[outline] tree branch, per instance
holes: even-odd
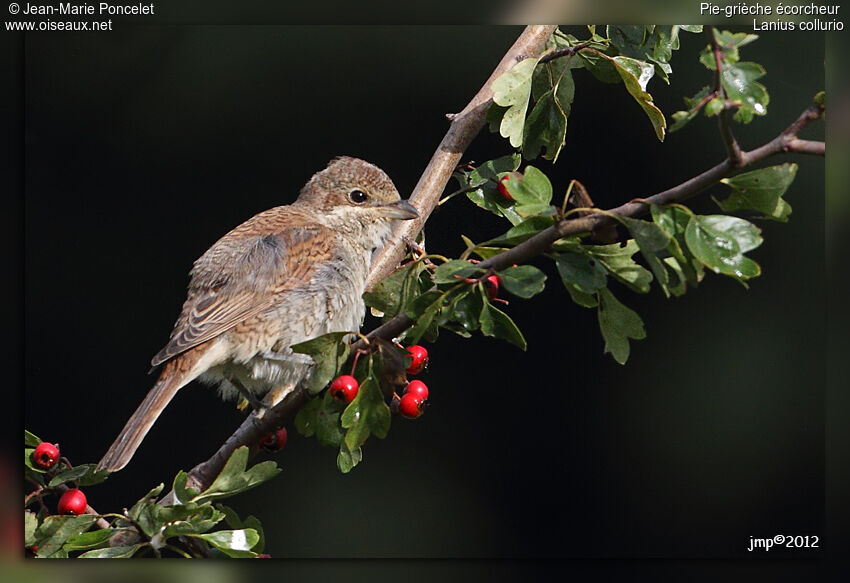
[[[519,60],[531,55],[538,55],[543,49],[547,41],[557,26],[528,26],[504,56],[484,85],[461,112],[451,117],[451,125],[416,185],[409,199],[421,214],[418,219],[403,222],[396,227],[390,244],[385,245],[373,259],[371,270],[366,286],[367,291],[371,289],[394,270],[405,254],[404,238],[415,239],[436,206],[463,153],[484,125],[487,110],[492,103],[493,92],[492,83]]]

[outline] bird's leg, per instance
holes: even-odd
[[[265,409],[265,405],[249,390],[238,380],[234,378],[230,378],[229,381],[248,402],[254,410],[261,411]]]

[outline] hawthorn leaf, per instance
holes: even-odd
[[[292,352],[309,355],[315,361],[305,387],[311,395],[316,395],[326,387],[337,374],[341,366],[347,361],[350,350],[349,344],[343,340],[351,332],[333,332],[292,346]]]
[[[521,266],[510,267],[500,272],[501,282],[505,290],[514,295],[527,299],[532,297],[543,291],[545,287],[546,275],[539,269],[530,265],[519,265]]]
[[[702,264],[716,272],[728,275],[743,283],[747,280],[760,274],[760,266],[743,254],[761,245],[760,231],[756,226],[741,218],[724,215],[710,215],[704,216],[694,215],[690,220],[685,232],[685,238],[689,249]]]
[[[732,193],[724,200],[713,199],[724,212],[732,212],[744,210],[760,213],[763,218],[786,222],[791,212],[791,206],[782,198],[795,177],[797,170],[797,165],[792,162],[740,174],[730,178],[726,178],[720,181],[732,189]]]
[[[494,337],[505,340],[517,346],[522,350],[526,350],[527,344],[520,330],[509,316],[489,303],[485,301],[479,318],[482,335]]]
[[[259,535],[254,529],[246,528],[247,529],[229,530],[225,530],[204,534],[187,534],[186,536],[203,540],[204,541],[228,556],[235,558],[245,558],[256,557],[256,553],[249,550],[259,542]]]
[[[78,558],[84,559],[105,558],[111,558],[115,559],[120,558],[132,558],[138,550],[144,546],[144,544],[141,543],[128,546],[108,547],[89,551],[78,556]]]
[[[618,243],[607,245],[588,245],[583,248],[600,262],[613,277],[630,288],[640,293],[645,293],[649,292],[652,274],[643,267],[635,262],[632,257],[639,249],[634,239],[628,241],[626,245],[622,246]]]
[[[518,148],[522,145],[523,133],[527,108],[531,94],[532,76],[539,58],[527,58],[515,64],[512,68],[501,75],[492,83],[494,104],[504,107],[508,107],[502,118],[500,125],[500,135],[508,139],[513,147]]]
[[[603,288],[597,293],[598,303],[598,319],[602,335],[605,341],[604,353],[610,353],[616,362],[622,365],[627,361],[630,353],[629,339],[638,340],[642,339],[646,336],[642,321],[639,315],[621,303],[607,288]]]

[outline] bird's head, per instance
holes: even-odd
[[[356,220],[365,226],[374,223],[389,223],[394,220],[408,220],[418,218],[420,213],[407,201],[401,199],[395,186],[386,173],[376,166],[363,160],[351,157],[341,156],[332,160],[324,170],[317,172],[303,188],[297,200],[297,205],[308,205],[313,209],[330,217],[343,219],[347,221]]]

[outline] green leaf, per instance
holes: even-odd
[[[756,226],[741,218],[723,215],[691,216],[685,234],[688,248],[702,264],[716,272],[731,276],[742,282],[760,274],[760,269],[757,263],[746,257],[743,254],[757,247],[762,241],[759,230]]]
[[[84,514],[77,516],[67,515],[61,516],[55,515],[46,517],[42,523],[36,530],[34,536],[38,549],[36,553],[38,557],[49,557],[57,555],[62,550],[62,546],[70,539],[88,530],[97,518],[94,514]],[[64,552],[61,556],[68,556]]]
[[[544,290],[545,286],[546,275],[539,269],[530,265],[522,265],[520,266],[510,267],[500,272],[501,282],[505,290],[514,295],[524,298],[530,298]]]
[[[334,332],[291,346],[293,352],[310,355],[315,363],[307,382],[308,392],[313,395],[317,394],[327,386],[337,375],[339,370],[347,360],[350,350],[350,345],[342,340],[351,332]]]
[[[522,350],[526,350],[527,344],[521,332],[509,316],[488,302],[483,302],[483,306],[479,319],[482,335],[494,337],[505,340],[517,346]]]
[[[669,129],[671,133],[680,129],[686,125],[690,121],[697,116],[702,106],[702,100],[710,93],[710,88],[707,85],[691,98],[685,98],[684,101],[688,107],[688,111],[677,111],[672,116],[675,122]]]
[[[725,65],[721,72],[722,84],[728,99],[734,102],[740,102],[741,104],[734,116],[735,120],[744,123],[749,123],[755,114],[761,116],[766,115],[769,96],[765,86],[755,81],[765,75],[765,70],[761,65],[751,62],[742,62],[732,65]]]
[[[367,376],[361,385],[356,397],[346,408],[342,414],[340,421],[342,427],[347,429],[344,439],[349,451],[354,451],[363,445],[369,436],[373,434],[380,438],[386,437],[391,423],[391,412],[384,399],[378,380],[375,376],[372,363],[370,359]]]
[[[587,307],[595,307],[596,302],[592,295],[605,286],[607,282],[607,272],[604,265],[591,256],[583,253],[566,252],[556,256],[556,266],[563,282],[569,291],[572,288],[584,295],[579,297],[584,302],[576,302]],[[592,301],[588,300],[583,296],[591,297]],[[587,306],[588,302],[593,305]]]
[[[537,58],[527,58],[515,64],[512,68],[501,75],[493,82],[493,101],[498,105],[509,109],[504,113],[500,126],[500,134],[504,137],[509,139],[512,146],[519,148],[522,142],[525,118],[531,92],[532,76],[538,60]]]
[[[707,117],[711,117],[715,116],[719,114],[723,111],[724,107],[724,101],[716,96],[708,102],[705,107],[704,112]]]
[[[528,239],[553,225],[555,220],[551,217],[537,216],[533,216],[523,220],[522,222],[514,226],[501,236],[486,242],[485,244],[492,245],[499,245],[514,246]]]
[[[468,199],[480,207],[498,216],[502,216],[515,225],[523,221],[523,217],[518,214],[514,208],[514,202],[503,199],[500,195],[496,194],[496,185],[492,186],[492,194],[486,185],[476,190],[466,193]]]
[[[235,450],[214,482],[205,490],[191,500],[199,504],[209,500],[225,498],[250,489],[272,478],[281,471],[272,460],[257,464],[246,470],[249,454],[249,449],[246,445]]]
[[[648,116],[654,128],[657,137],[660,141],[664,140],[666,124],[666,120],[662,112],[654,105],[652,96],[646,90],[646,85],[654,73],[654,67],[648,63],[627,57],[619,56],[617,57],[607,57],[614,66],[629,93],[633,97]]]
[[[483,271],[468,261],[456,259],[453,259],[440,265],[434,272],[432,277],[435,284],[453,284],[458,283],[458,278],[472,278]]]
[[[24,454],[25,454],[24,463],[25,467],[29,470],[35,473],[40,474],[45,474],[47,471],[39,467],[34,464],[32,458],[35,448],[25,447]]]
[[[669,277],[668,270],[657,253],[666,250],[669,245],[671,237],[667,232],[655,223],[627,217],[617,217],[620,221],[628,228],[655,277],[665,296],[669,297],[671,293],[668,287]]]
[[[739,58],[739,53],[737,49],[758,39],[758,35],[743,33],[732,33],[728,31],[720,31],[714,28],[713,35],[721,51],[721,60],[726,64],[732,64],[738,62]],[[711,45],[707,45],[700,54],[699,60],[710,70],[717,70],[716,59]]]
[[[457,323],[469,332],[477,330],[480,326],[479,320],[482,307],[483,298],[478,292],[478,286],[474,286],[463,295],[459,299],[454,305],[450,319]]]
[[[130,546],[108,547],[101,549],[97,549],[81,554],[78,558],[94,559],[95,558],[110,558],[114,559],[121,558],[132,558],[139,549],[146,545],[141,543]]]
[[[416,261],[400,268],[384,279],[369,292],[364,293],[363,298],[366,305],[381,312],[388,317],[393,317],[413,299],[418,291],[417,278],[423,269],[422,262]]]
[[[504,107],[500,106],[493,102],[488,109],[485,118],[485,120],[488,125],[489,131],[493,133],[498,133],[504,114],[508,111],[509,107]]]
[[[187,535],[204,541],[213,547],[219,550],[228,556],[235,558],[245,558],[256,557],[256,554],[250,550],[259,542],[259,535],[254,529],[246,528],[247,529],[229,530],[224,530],[206,534],[193,534]]]
[[[48,484],[48,488],[53,488],[65,482],[71,482],[80,479],[84,476],[92,474],[95,464],[82,464],[71,469],[64,470],[53,477]],[[104,473],[108,475],[108,472],[97,472],[103,476]]]
[[[617,243],[606,245],[588,245],[583,248],[603,265],[610,274],[623,284],[640,293],[645,293],[649,292],[652,274],[632,259],[633,255],[640,250],[634,240],[629,240],[624,247]]]
[[[36,544],[35,532],[38,526],[38,519],[35,513],[25,509],[25,532],[24,547],[30,547]]]
[[[551,89],[539,98],[528,117],[524,130],[522,146],[523,156],[527,159],[535,159],[544,148],[545,150],[544,158],[555,161],[564,145],[566,134],[569,109],[565,110],[555,96],[556,89]]]
[[[520,154],[515,153],[498,158],[482,163],[466,175],[467,182],[464,186],[479,186],[490,183],[495,191],[497,179],[505,173],[516,171],[519,167],[521,160]]]
[[[70,538],[67,541],[63,546],[64,551],[73,551],[89,549],[105,544],[109,541],[110,537],[115,534],[115,531],[107,528],[83,533]]]
[[[157,498],[164,488],[162,483],[150,490],[146,495],[133,505],[128,512],[129,517],[142,528],[144,534],[149,537],[154,535],[159,529],[161,525],[157,523],[154,508]]]
[[[792,163],[783,164],[740,174],[720,181],[732,188],[732,193],[724,200],[713,199],[724,212],[733,212],[742,210],[759,212],[763,218],[786,222],[791,212],[791,206],[782,198],[795,177],[797,170],[797,165]]]
[[[342,473],[348,473],[358,464],[362,461],[362,451],[359,447],[353,450],[349,449],[345,441],[342,441],[337,459],[337,466]]]
[[[685,231],[692,215],[679,206],[652,205],[651,210],[653,221],[668,233],[671,238],[667,248],[668,253],[674,258],[678,268],[686,278],[687,282],[695,286],[703,277],[703,266],[697,259],[690,256],[685,239]]]
[[[577,55],[583,63],[585,68],[595,77],[600,81],[607,83],[618,83],[622,80],[617,70],[609,56],[588,51],[582,51]],[[604,48],[600,46],[598,50]]]
[[[598,291],[598,316],[601,332],[605,342],[604,352],[612,355],[616,362],[623,365],[627,361],[630,353],[629,339],[640,340],[646,336],[641,318],[633,311],[621,303],[606,287]]]
[[[25,447],[30,447],[34,448],[38,446],[42,441],[42,440],[30,432],[25,429]]]

